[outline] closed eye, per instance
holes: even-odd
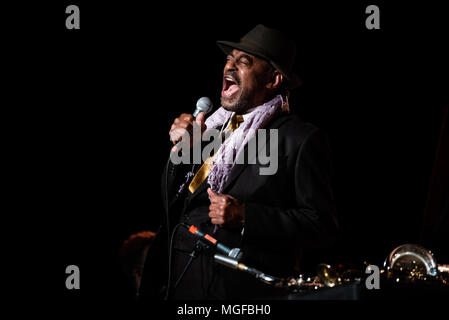
[[[241,63],[245,65],[249,65],[248,66],[252,64],[252,60],[249,56],[245,55],[243,55],[238,58],[238,63]]]

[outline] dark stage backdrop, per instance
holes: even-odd
[[[289,34],[297,42],[298,54],[295,68],[303,79],[303,86],[291,94],[291,111],[325,130],[330,138],[335,170],[335,190],[342,233],[335,250],[313,258],[325,262],[369,262],[380,265],[390,251],[399,244],[418,242],[425,204],[444,107],[448,105],[447,92],[447,27],[442,9],[425,1],[420,4],[404,3],[395,5],[374,1],[381,10],[381,30],[365,29],[365,8],[369,3],[298,1],[263,3],[209,3],[201,5],[191,3],[141,4],[136,2],[74,1],[81,9],[81,31],[65,30],[65,8],[68,3],[53,5],[34,5],[12,25],[22,35],[12,40],[20,47],[14,80],[27,87],[15,95],[19,106],[18,122],[32,132],[25,138],[22,175],[32,179],[25,187],[30,191],[36,229],[45,242],[39,247],[50,278],[54,280],[54,293],[71,296],[79,294],[64,290],[65,266],[76,263],[81,269],[82,297],[128,297],[129,292],[118,262],[117,253],[120,244],[132,233],[143,230],[155,230],[163,213],[160,194],[161,174],[169,152],[168,128],[180,112],[191,112],[198,97],[208,96],[218,105],[225,57],[215,44],[215,40],[236,40],[259,22],[277,28]],[[33,10],[41,12],[41,17],[27,18]]]

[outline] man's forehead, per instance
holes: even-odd
[[[229,52],[228,56],[231,56],[237,59],[237,58],[244,57],[249,57],[253,62],[253,63],[265,65],[270,66],[270,63],[264,59],[249,53],[248,52],[236,49],[234,49],[230,52]]]
[[[234,57],[238,57],[244,55],[248,56],[254,59],[261,59],[247,52],[236,49],[234,49],[227,55],[230,55]]]

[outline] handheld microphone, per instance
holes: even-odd
[[[210,112],[213,108],[213,104],[209,97],[201,97],[201,98],[197,100],[195,112],[194,110],[193,115],[195,118],[200,112],[204,112],[206,114]]]
[[[197,100],[196,107],[192,115],[195,117],[201,112],[203,112],[206,114],[210,112],[213,108],[213,104],[209,97],[202,97],[201,98]],[[175,146],[179,149],[181,145],[181,141],[179,141]]]
[[[191,225],[183,223],[182,225],[191,233],[197,236],[202,240],[206,242],[209,245],[217,248],[217,250],[229,257],[238,260],[241,258],[242,254],[240,248],[232,248],[232,249],[224,245],[219,242],[214,238],[208,234],[201,232],[198,228],[193,225]]]
[[[284,284],[284,280],[270,275],[266,274],[259,270],[246,265],[233,258],[223,256],[219,254],[214,254],[214,258],[217,263],[221,264],[230,268],[243,271],[252,275],[257,279],[267,284],[275,286],[281,286]]]

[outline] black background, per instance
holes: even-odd
[[[330,262],[359,262],[364,260],[380,265],[391,250],[399,244],[417,242],[444,108],[447,104],[447,26],[442,8],[428,2],[413,4],[405,1],[394,6],[383,2],[358,2],[276,1],[270,4],[261,2],[153,3],[95,1],[75,1],[51,4],[33,4],[14,9],[17,14],[9,25],[11,44],[11,84],[19,84],[14,91],[14,128],[9,135],[19,138],[15,186],[30,195],[16,203],[17,214],[30,213],[21,223],[31,226],[39,237],[29,245],[46,274],[44,281],[53,294],[71,299],[82,296],[91,299],[116,299],[129,298],[128,288],[118,263],[117,251],[121,243],[133,232],[156,229],[162,213],[160,178],[169,151],[168,128],[178,113],[192,111],[198,97],[209,96],[218,106],[224,57],[215,40],[236,40],[258,23],[283,30],[296,41],[298,48],[296,70],[303,80],[303,86],[291,93],[291,110],[326,131],[331,141],[335,171],[335,190],[342,233],[336,248],[326,259]],[[70,264],[78,265],[81,270],[81,293],[65,290],[65,267]],[[81,13],[81,30],[65,29],[65,6],[78,3]],[[381,30],[366,30],[365,25],[365,8],[369,3],[380,6]]]

